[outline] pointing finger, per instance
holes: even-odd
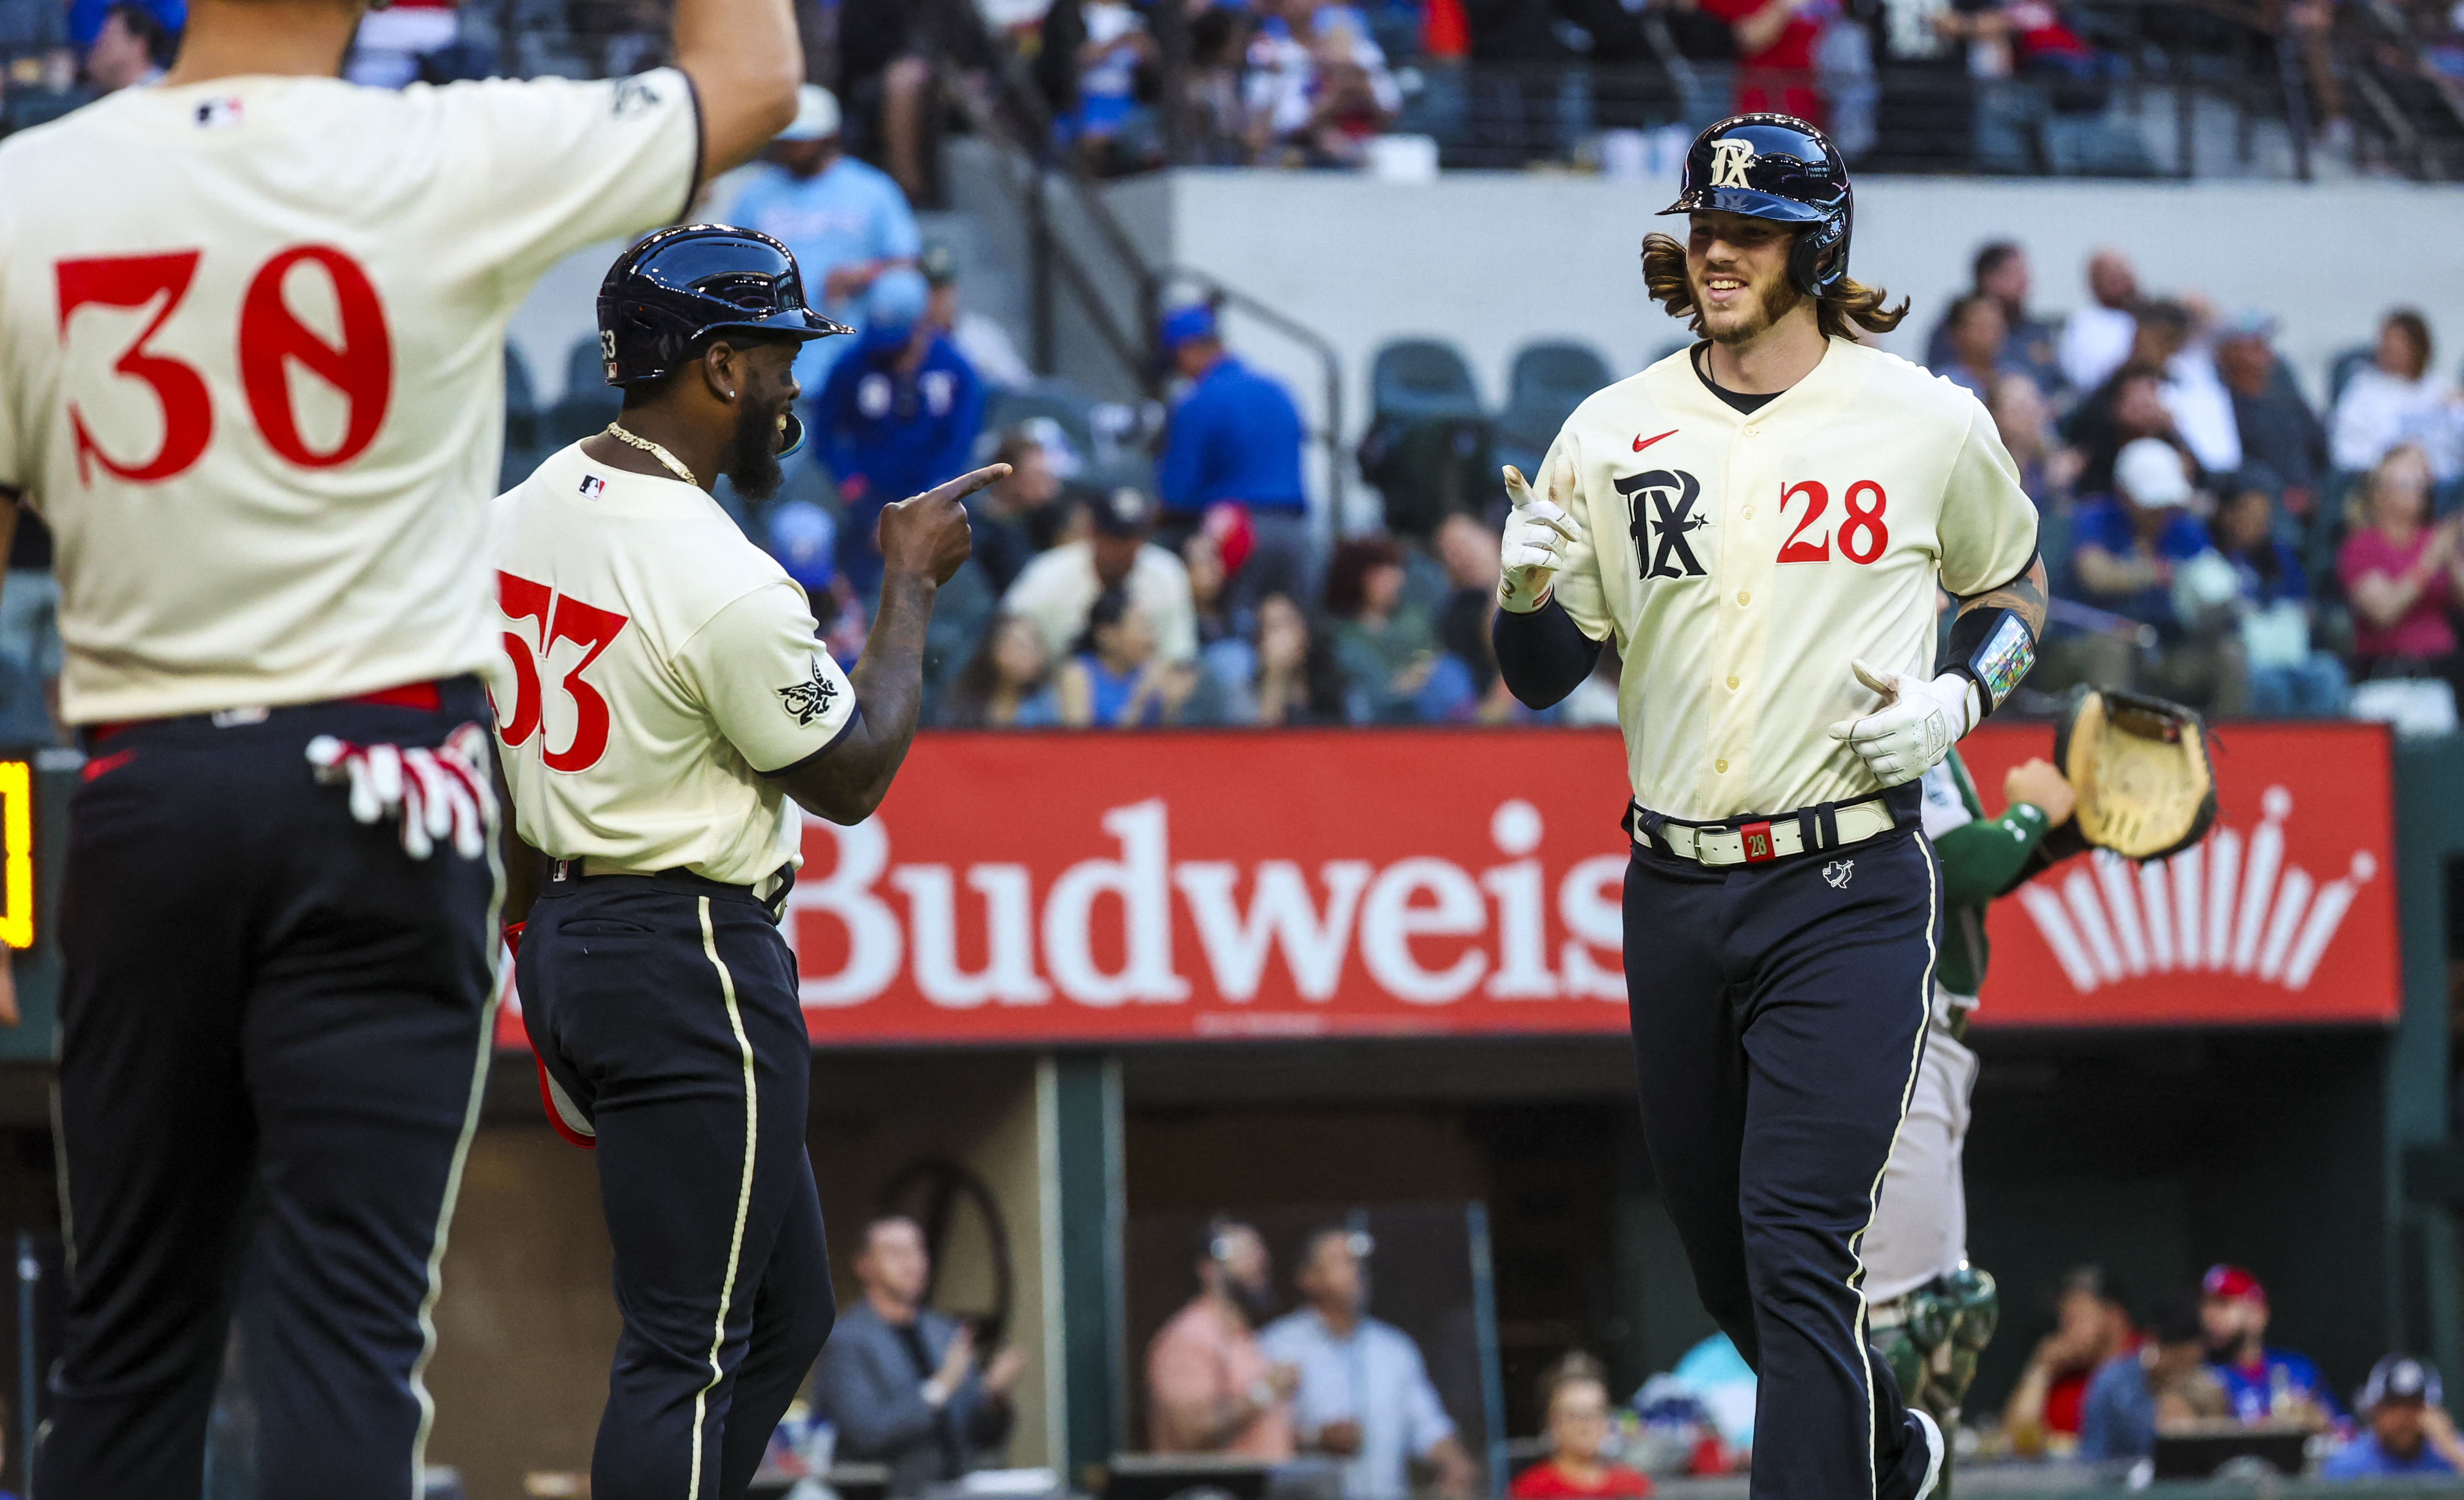
[[[1012,472],[1011,466],[1003,462],[978,469],[935,488],[919,498],[930,500],[957,501],[1008,476]]]
[[[1502,476],[1511,503],[1518,509],[1527,506],[1530,501],[1531,496],[1527,480],[1516,466],[1509,464],[1502,468]]]

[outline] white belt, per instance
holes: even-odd
[[[1698,827],[1664,821],[1658,829],[1659,841],[1672,853],[1712,868],[1763,862],[1808,852],[1797,818],[1792,814],[1782,818],[1747,824],[1740,827]],[[1891,830],[1896,826],[1893,814],[1881,798],[1872,798],[1836,809],[1837,847],[1857,843]]]

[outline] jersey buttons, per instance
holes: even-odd
[[[1726,686],[1733,692],[1739,688],[1740,680],[1737,675],[1730,675],[1726,678]]]
[[[1749,606],[1750,596],[1749,591],[1741,590],[1737,596],[1737,602],[1740,607]]]
[[[1728,768],[1728,761],[1724,759],[1715,761],[1715,771],[1724,775]]]

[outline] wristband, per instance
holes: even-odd
[[[1949,632],[1947,670],[1968,677],[1978,689],[1978,717],[1980,720],[1999,707],[2036,663],[2035,635],[2019,613],[2006,608],[1970,610],[1956,617]]]

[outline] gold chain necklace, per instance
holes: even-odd
[[[692,471],[662,446],[629,431],[617,423],[612,423],[605,430],[606,434],[625,444],[650,454],[679,479],[699,489],[698,481]]]

